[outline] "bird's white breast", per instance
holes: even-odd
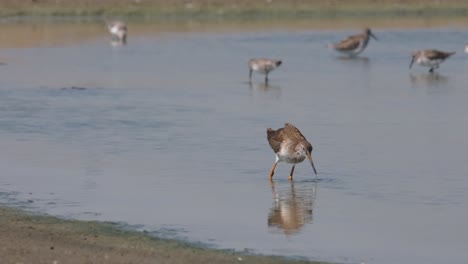
[[[431,60],[424,56],[422,56],[417,59],[417,63],[422,66],[430,67],[438,65],[444,60],[440,59]]]
[[[255,64],[253,65],[252,66],[252,70],[257,71],[261,70],[260,69],[259,65]]]
[[[282,147],[279,152],[276,153],[276,161],[280,161],[288,163],[297,163],[302,162],[305,158],[305,156],[303,156],[295,152],[289,152],[290,148],[286,147]]]
[[[266,69],[269,67],[264,67],[257,65],[253,65],[252,68],[252,70],[256,71],[256,72],[265,74],[270,70]]]
[[[117,26],[113,26],[110,28],[110,32],[113,34],[118,34],[119,32],[119,28]]]

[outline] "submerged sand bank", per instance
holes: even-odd
[[[112,223],[108,223],[68,220],[64,220],[48,216],[40,216],[9,208],[0,205],[0,249],[1,263],[81,263],[169,263],[291,263],[318,263],[314,262],[290,260],[279,257],[245,255],[228,251],[217,250],[202,248],[173,240],[159,239],[138,232],[124,231],[118,229]]]

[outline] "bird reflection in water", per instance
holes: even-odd
[[[281,90],[280,86],[276,85],[272,85],[268,83],[263,83],[248,82],[249,86],[250,89],[260,91],[268,91],[277,90]]]
[[[268,226],[271,228],[276,228],[282,230],[287,235],[292,235],[296,234],[307,224],[312,223],[313,219],[313,209],[316,197],[317,189],[317,184],[308,182],[297,189],[293,181],[288,182],[289,187],[275,188],[275,184],[272,180],[271,185],[274,204],[269,213],[268,218]]]
[[[370,61],[371,60],[367,57],[353,56],[352,57],[346,56],[338,56],[337,59],[346,63],[347,62],[355,64],[359,64],[361,65],[368,66],[368,65]]]
[[[447,82],[448,81],[448,77],[440,74],[438,73],[434,73],[430,74],[420,74],[418,75],[410,74],[410,79],[411,83],[416,84],[420,84],[433,85]]]
[[[122,47],[126,45],[127,44],[123,44],[121,41],[115,40],[111,40],[110,43],[111,46],[114,47]]]
[[[410,74],[410,80],[413,88],[421,87],[425,87],[426,88],[428,93],[445,93],[449,92],[450,84],[449,86],[450,80],[451,79],[447,77],[436,72],[437,73],[420,74],[418,75]]]
[[[277,85],[272,85],[268,83],[260,82],[262,83],[248,82],[249,87],[251,94],[257,93],[261,94],[265,93],[275,97],[278,98],[281,96],[281,86]]]

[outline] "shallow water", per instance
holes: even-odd
[[[5,48],[0,51],[0,145],[0,201],[24,208],[72,218],[115,221],[165,237],[174,237],[207,244],[215,247],[349,263],[466,263],[468,242],[468,169],[465,165],[468,149],[467,83],[468,59],[462,51],[468,30],[456,27],[419,29],[374,29],[380,42],[372,41],[360,58],[346,59],[326,49],[326,44],[337,41],[356,30],[257,30],[253,32],[178,32],[163,34],[146,33],[131,37],[126,47],[112,47],[106,34],[70,44],[38,45],[27,48]],[[319,174],[315,177],[309,163],[296,166],[294,183],[288,182],[289,165],[279,163],[272,185],[267,178],[275,157],[266,140],[265,128],[282,126],[286,121],[295,124],[314,145],[314,161]],[[409,71],[410,53],[414,48],[434,48],[457,51],[433,76],[417,65]],[[260,56],[281,58],[284,64],[270,76],[270,86],[262,84],[262,76],[254,75],[254,83],[248,84],[247,59]]]

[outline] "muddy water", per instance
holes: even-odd
[[[349,263],[467,263],[465,251],[468,245],[468,170],[465,166],[468,146],[467,85],[468,60],[463,52],[468,30],[453,25],[405,29],[386,27],[374,28],[380,42],[372,41],[361,57],[354,59],[343,58],[325,48],[328,43],[337,41],[356,30],[349,28],[323,30],[299,28],[294,30],[266,25],[248,30],[203,30],[199,28],[169,31],[138,30],[125,47],[112,47],[104,29],[94,22],[80,25],[59,25],[63,33],[53,34],[50,24],[35,26],[44,29],[31,44],[4,46],[0,51],[0,145],[0,201],[24,208],[72,218],[115,221],[162,236],[204,243],[214,247]],[[293,184],[287,180],[290,165],[279,164],[272,184],[267,177],[275,156],[266,142],[265,129],[281,127],[286,122],[294,123],[313,144],[317,178],[309,164],[297,165]],[[415,67],[409,71],[410,53],[415,48],[434,48],[457,51],[456,55],[444,63],[436,74],[430,75],[425,68]],[[247,59],[256,55],[283,59],[284,64],[270,76],[270,85],[264,85],[262,76],[254,75],[253,84],[248,83]],[[24,25],[10,25],[21,36]],[[71,36],[63,41],[55,36],[65,35]]]

